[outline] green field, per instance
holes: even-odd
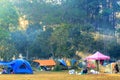
[[[120,80],[120,74],[96,74],[92,75],[94,74],[82,75],[74,75],[76,74],[72,75],[71,75],[66,72],[38,72],[40,73],[35,73],[31,75],[23,74],[5,74],[7,75],[3,74],[5,75],[1,74],[0,76],[0,80]]]

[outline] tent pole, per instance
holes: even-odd
[[[100,60],[96,60],[97,67],[97,71],[99,71],[99,64]]]

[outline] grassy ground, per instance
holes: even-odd
[[[35,73],[31,75],[28,75],[24,74],[26,75],[18,74],[7,74],[5,75],[1,74],[0,76],[0,80],[120,80],[120,74],[98,74],[94,75],[90,74],[86,75],[71,75],[66,72],[38,72],[40,73]]]

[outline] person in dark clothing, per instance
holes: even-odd
[[[87,74],[88,73],[88,69],[86,68],[84,69],[83,70],[83,74]]]
[[[14,74],[14,72],[12,68],[10,71],[10,74]]]
[[[116,62],[114,69],[115,67],[115,73],[118,73],[119,72],[119,68],[117,63]]]

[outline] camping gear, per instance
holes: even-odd
[[[70,67],[71,65],[70,60],[67,59],[66,62],[67,66]]]
[[[96,67],[95,64],[95,60],[90,60],[88,61],[87,62],[87,66],[88,68],[92,68],[92,69]]]
[[[33,74],[33,72],[31,66],[28,61],[21,59],[15,59],[17,60],[13,60],[13,61],[9,63],[13,69],[14,73],[17,74]]]
[[[52,59],[48,59],[50,60],[33,60],[33,62],[39,63],[39,68],[42,70],[48,71],[49,70],[53,70],[53,69],[56,64],[56,62]]]
[[[35,62],[39,63],[40,66],[55,66],[56,65],[55,61],[51,59],[52,60],[33,60],[33,62]]]
[[[86,62],[82,61],[83,62],[79,62],[78,65],[80,68],[86,68],[87,65]]]
[[[75,70],[73,69],[71,70],[69,70],[69,74],[75,74]]]
[[[66,62],[62,59],[57,60],[59,61],[61,65],[66,66],[67,66]]]
[[[74,66],[76,64],[77,60],[76,59],[72,59],[71,62],[71,66]]]

